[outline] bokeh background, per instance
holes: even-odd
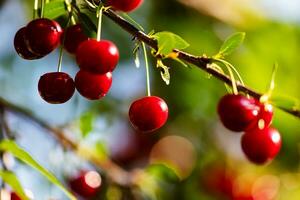
[[[128,107],[133,100],[145,95],[145,71],[143,67],[136,69],[132,52],[134,46],[130,36],[108,19],[104,18],[103,37],[114,41],[120,49],[121,60],[113,75],[114,82],[110,94],[100,101],[92,102],[84,99],[77,93],[68,103],[61,105],[51,105],[44,102],[40,97],[37,90],[37,81],[42,74],[56,70],[58,59],[58,50],[38,61],[26,61],[17,56],[13,47],[13,39],[17,30],[31,20],[32,1],[2,0],[0,10],[0,97],[12,103],[31,111],[33,115],[53,126],[63,128],[70,137],[89,145],[102,144],[108,156],[125,169],[142,169],[156,178],[141,183],[142,187],[138,189],[140,199],[220,200],[224,199],[241,200],[298,200],[300,196],[299,148],[300,136],[300,120],[276,109],[273,125],[282,133],[283,145],[280,153],[273,162],[263,166],[256,166],[247,161],[240,148],[240,134],[228,132],[220,123],[216,111],[217,102],[227,91],[222,83],[196,68],[185,68],[174,62],[165,63],[171,68],[171,84],[167,87],[160,78],[160,74],[152,61],[151,77],[152,93],[165,99],[169,106],[170,116],[167,124],[160,130],[152,134],[144,134],[135,132],[130,125],[127,117]],[[192,45],[186,50],[197,55],[215,55],[226,36],[238,31],[244,31],[247,35],[244,44],[228,60],[234,64],[241,74],[246,84],[260,92],[265,92],[270,80],[274,63],[277,62],[279,66],[276,78],[276,88],[273,95],[290,96],[300,100],[300,64],[300,1],[296,0],[283,1],[277,0],[146,0],[142,6],[130,15],[145,28],[147,32],[168,30],[178,34]],[[67,184],[68,177],[80,170],[94,168],[73,153],[63,149],[49,133],[30,120],[8,112],[6,117],[18,143],[28,151],[41,164],[54,173],[62,181]],[[32,169],[15,160],[11,168],[19,177],[24,187],[32,192],[36,200],[67,199],[58,189]],[[101,199],[115,200],[122,199],[133,199],[122,188],[108,183],[100,192]],[[74,77],[78,69],[72,56],[65,54],[63,62],[63,69]],[[83,137],[83,127],[92,126],[87,136]]]

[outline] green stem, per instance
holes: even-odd
[[[71,21],[72,25],[76,25],[76,21],[73,15],[73,10],[71,2],[69,0],[65,0],[65,4],[68,12],[71,16]]]
[[[97,41],[100,41],[101,39],[101,33],[102,23],[103,9],[104,7],[101,6],[101,8],[99,5],[97,13],[98,19],[97,35]]]
[[[45,0],[41,0],[41,12],[40,17],[43,18],[44,18],[44,10],[45,4]]]
[[[147,91],[147,95],[150,96],[151,96],[150,80],[150,72],[148,59],[147,50],[144,42],[142,42],[142,44],[144,55],[145,62],[146,72],[146,79]]]
[[[33,15],[33,19],[36,19],[37,17],[38,12],[39,0],[34,0],[34,4]]]

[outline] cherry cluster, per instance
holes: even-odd
[[[242,95],[226,94],[220,101],[218,105],[218,113],[221,121],[225,127],[232,131],[237,132],[244,132],[242,137],[241,142],[242,149],[248,159],[254,163],[259,164],[263,164],[271,160],[279,153],[281,146],[281,135],[275,128],[271,127],[272,120],[273,116],[273,106],[267,103],[263,103],[253,98],[247,97]]]

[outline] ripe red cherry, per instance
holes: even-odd
[[[19,30],[18,31],[15,36],[14,41],[14,45],[15,49],[19,56],[25,59],[30,60],[41,58],[41,56],[39,56],[31,52],[28,47],[26,43],[25,32],[26,34],[26,27],[24,27]]]
[[[81,44],[78,48],[76,54],[76,59],[78,64],[81,69],[94,73],[104,74],[108,72],[112,72],[115,68],[118,62],[119,58],[119,53],[117,47],[111,42],[106,40],[98,41],[94,39],[93,39],[82,42]]]
[[[59,104],[67,102],[73,95],[75,90],[75,85],[73,80],[68,74],[61,72],[50,72],[52,73],[47,73],[40,77],[40,79],[38,85],[38,89],[41,97],[47,102],[53,104]]]
[[[105,74],[95,74],[84,70],[80,70],[77,74],[75,78],[75,85],[77,90],[80,94],[88,99],[93,100],[97,100],[105,96],[109,90],[112,84],[112,74],[113,73],[109,72]]]
[[[168,116],[168,107],[164,100],[158,97],[154,96],[148,96],[137,100],[131,104],[129,111],[129,117],[131,122],[135,129],[136,129],[143,132],[151,132],[156,130],[160,128],[166,123]]]
[[[69,184],[72,190],[79,195],[85,198],[90,198],[95,196],[99,190],[102,182],[101,177],[97,172],[93,171],[89,171],[87,172],[82,172],[76,177],[69,180]]]
[[[255,122],[256,122],[258,114],[259,114],[260,108],[257,104],[257,101],[254,99],[250,99],[242,95],[240,95],[226,94],[220,101],[218,105],[218,113],[221,121],[225,127],[232,131],[238,132],[245,131],[249,126]]]
[[[142,4],[143,0],[108,0],[106,4],[113,7],[114,9],[119,10],[124,12],[128,12],[132,11],[136,9]]]
[[[26,41],[30,51],[37,55],[44,56],[48,54],[54,50],[59,44],[60,42],[60,38],[62,31],[61,27],[60,26],[56,21],[44,18],[40,18],[42,19],[36,19],[32,21],[27,25],[26,32]]]
[[[64,34],[61,35],[61,41],[62,45],[64,42],[64,48],[71,54],[75,54],[77,49],[82,42],[86,40],[88,40],[88,38],[85,34],[80,24],[76,24],[76,25],[71,26],[66,29]]]
[[[245,132],[245,133],[242,137],[241,143],[242,149],[248,159],[254,163],[259,164],[263,164],[271,160],[279,153],[281,146],[281,136],[279,132],[275,129],[270,127],[267,127],[263,129],[256,128]]]
[[[21,198],[14,192],[13,191],[10,195],[10,200],[21,200]]]

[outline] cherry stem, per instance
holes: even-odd
[[[74,26],[76,23],[76,21],[73,15],[73,10],[71,2],[69,0],[65,0],[65,4],[68,12],[71,16],[71,22]]]
[[[150,96],[151,96],[150,80],[150,72],[148,59],[146,46],[144,42],[142,42],[142,44],[144,55],[145,62],[146,72],[146,79],[147,91],[147,95]]]
[[[101,8],[99,5],[97,13],[98,21],[97,36],[97,41],[100,41],[101,39],[101,34],[102,24],[103,8],[105,7],[101,6]]]
[[[34,4],[33,13],[33,19],[36,19],[38,12],[39,0],[34,0]]]
[[[41,0],[41,10],[40,17],[43,18],[44,18],[44,10],[45,4],[45,0]]]

